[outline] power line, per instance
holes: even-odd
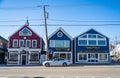
[[[120,21],[86,21],[74,20],[68,20],[56,19],[47,19],[52,21],[56,21],[69,22],[120,22]]]
[[[115,23],[116,23],[120,22],[120,21],[115,20],[117,21],[106,21],[108,20],[102,21],[88,21],[90,20],[86,21],[74,20],[68,20],[56,19],[46,19],[49,21],[56,21],[69,22],[105,22],[103,23],[108,22],[112,23],[110,22]],[[22,22],[27,20],[3,20],[1,21],[0,22]],[[43,20],[45,19],[29,19],[29,21],[38,21]]]
[[[1,21],[0,22],[22,22],[27,20],[3,20]],[[38,21],[43,20],[45,19],[29,19],[29,21]]]
[[[79,26],[120,26],[120,24],[47,24],[47,26],[72,26],[70,27]],[[11,27],[22,26],[24,25],[0,25],[0,27],[6,27],[4,26]],[[32,24],[29,26],[44,26],[44,24]]]

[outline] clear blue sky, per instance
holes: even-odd
[[[41,19],[43,19],[43,9],[40,7],[36,7],[39,5],[49,5],[49,7],[46,7],[46,10],[49,14],[49,18],[47,19],[47,23],[49,24],[58,25],[56,26],[48,26],[48,35],[49,35],[53,32],[59,27],[61,27],[69,34],[73,37],[77,36],[82,33],[92,28],[93,28],[110,38],[111,40],[115,38],[116,35],[120,41],[120,25],[109,25],[99,26],[97,25],[104,24],[120,24],[120,0],[0,0],[0,35],[7,39],[11,35],[15,32],[21,27],[25,24],[27,15],[29,20],[30,25],[37,25],[42,24],[45,22]],[[32,29],[38,34],[44,38],[45,38],[45,30],[43,26],[31,26]],[[3,26],[5,25],[11,25],[9,26]],[[97,24],[96,26],[91,26],[94,25]],[[10,26],[12,25],[17,25],[15,26]],[[73,26],[70,26],[68,25],[72,25]],[[39,18],[41,20],[38,20]],[[97,21],[99,22],[94,22]],[[22,26],[17,26],[20,25]],[[63,26],[66,25],[67,25],[67,26]],[[36,18],[37,20],[35,20]],[[104,22],[101,22],[102,21]],[[59,25],[60,24],[62,25]],[[85,26],[82,26],[83,25]]]

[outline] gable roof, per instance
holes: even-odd
[[[34,33],[39,37],[42,39],[44,39],[40,36],[27,25],[29,24],[26,24],[24,25],[14,33],[10,36],[9,37],[9,38],[21,30],[25,28],[27,28]]]
[[[49,34],[48,40],[50,38],[60,30],[72,40],[74,39],[61,27],[59,27],[59,28],[50,35]]]
[[[93,33],[93,32],[101,35],[102,36],[103,36],[109,39],[108,37],[102,34],[96,30],[92,28],[87,31],[75,37],[75,38],[88,33]]]
[[[6,42],[8,42],[8,40],[4,38],[1,36],[0,35],[0,40],[2,40]]]

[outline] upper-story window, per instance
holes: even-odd
[[[97,45],[96,42],[98,41],[94,40],[88,40],[88,44],[91,45]]]
[[[88,34],[88,38],[96,38],[96,34]]]
[[[32,34],[32,33],[29,29],[25,27],[25,28],[20,31],[19,34],[21,36],[31,36]]]
[[[83,45],[87,45],[87,40],[79,40],[79,44]]]
[[[107,42],[106,44],[106,38],[98,34],[85,34],[81,36],[78,38],[78,45],[81,46],[106,46]]]
[[[79,37],[81,38],[87,38],[87,35],[83,35],[81,36]]]
[[[62,48],[66,48],[70,47],[70,41],[68,40],[50,40],[50,47],[57,47]]]
[[[19,40],[19,47],[24,47],[24,40]]]
[[[32,41],[28,40],[26,42],[26,47],[31,47],[31,42]]]
[[[13,41],[13,47],[18,47],[18,41],[19,40],[15,39]]]
[[[37,40],[32,40],[32,47],[35,48],[37,47]]]

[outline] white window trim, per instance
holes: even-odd
[[[22,47],[20,45],[21,43],[20,42],[23,41],[23,46],[24,44],[24,40],[22,39],[20,39],[19,42],[19,47]]]
[[[80,38],[79,36],[78,41],[78,46],[106,46],[107,45],[107,41],[106,38],[97,38],[98,35],[100,36],[102,35],[97,34],[92,34],[97,36],[96,37],[96,38],[88,38],[88,35],[90,34],[85,34],[81,36],[87,35],[87,38]],[[79,44],[79,40],[87,40],[87,45],[85,45]],[[96,45],[89,45],[88,41],[90,40],[96,40]],[[105,45],[98,45],[98,40],[105,40]],[[102,37],[103,37],[104,36],[102,36]]]
[[[13,39],[13,43],[12,47],[18,47],[18,39]],[[14,45],[14,42],[17,41],[17,46]]]
[[[32,32],[27,28],[26,27],[19,32],[19,37],[20,36],[32,36]],[[22,32],[25,28],[26,29],[30,31],[30,34],[24,35],[23,32]],[[21,34],[20,35],[21,32],[23,33]]]
[[[27,46],[27,41],[29,41],[30,43],[29,47],[30,46],[31,47],[31,40],[26,40],[26,48]]]
[[[38,48],[37,47],[37,40],[33,40],[32,41],[32,48]],[[36,43],[35,47],[33,47],[33,42],[35,41]]]
[[[99,53],[98,58],[99,56],[99,61],[108,61],[108,53]],[[105,60],[100,60],[100,54],[106,54],[107,55],[107,59]]]
[[[88,60],[88,54],[86,53],[78,53],[77,58],[78,58],[78,62],[81,61],[86,61],[87,63]],[[86,54],[86,58],[87,58],[86,60],[79,60],[79,55],[82,54]]]
[[[56,41],[64,41],[64,46],[63,47],[59,47],[61,48],[65,47],[66,48],[70,48],[70,41],[69,40],[50,40],[50,44],[49,42],[50,47],[55,48],[56,47],[55,44]],[[67,42],[68,41],[69,41],[69,46],[66,46]],[[51,46],[51,41],[53,41],[53,46]]]

